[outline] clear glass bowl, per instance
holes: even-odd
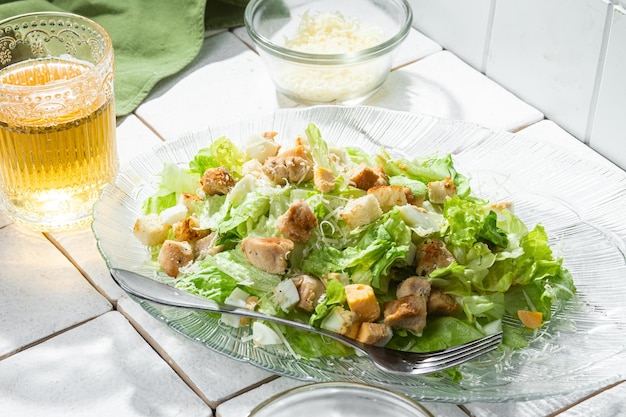
[[[386,387],[420,401],[471,402],[519,401],[593,390],[626,378],[626,225],[622,211],[626,204],[626,172],[612,166],[606,166],[527,136],[490,130],[473,124],[365,106],[317,106],[302,109],[285,109],[219,125],[183,136],[134,159],[105,190],[95,207],[93,229],[101,252],[109,267],[128,269],[165,282],[172,282],[151,259],[151,253],[133,236],[132,227],[141,213],[143,200],[156,191],[158,173],[162,170],[164,161],[186,163],[213,140],[225,135],[236,143],[243,143],[251,133],[278,131],[277,140],[287,144],[302,134],[309,123],[315,123],[328,141],[340,146],[358,146],[370,154],[386,147],[391,153],[408,156],[452,154],[457,170],[470,177],[473,193],[491,201],[512,201],[515,213],[530,227],[540,222],[546,230],[555,256],[562,257],[579,291],[574,299],[556,306],[549,322],[537,332],[527,332],[528,347],[511,352],[494,352],[459,367],[464,379],[455,383],[447,374],[410,377],[381,372],[365,358],[354,356],[339,358],[326,357],[315,360],[296,360],[287,349],[253,346],[249,326],[234,329],[221,324],[219,319],[200,312],[140,302],[144,309],[196,343],[233,358],[282,375],[310,382],[346,381]]]
[[[248,417],[312,417],[337,415],[343,417],[433,417],[431,413],[419,404],[404,396],[383,388],[375,387],[357,383],[328,382],[307,385],[294,388],[278,394],[261,403],[251,411]]]
[[[279,92],[297,102],[305,104],[357,104],[371,97],[381,86],[389,73],[396,50],[408,34],[412,23],[412,11],[406,0],[252,0],[247,6],[244,19],[249,35],[257,46],[257,50]],[[380,43],[366,49],[342,53],[312,53],[293,50],[285,47],[285,38],[293,39],[304,14],[331,13],[337,12],[346,19],[356,19],[360,28],[372,28],[368,32],[381,31]]]

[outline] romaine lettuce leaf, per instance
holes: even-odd
[[[144,214],[149,214],[154,213],[158,214],[167,208],[175,206],[179,202],[181,194],[186,193],[195,194],[200,185],[200,176],[191,172],[185,167],[180,166],[174,163],[165,161],[161,171],[158,175],[159,179],[158,183],[158,187],[155,193],[146,199],[143,203],[142,209]]]
[[[212,168],[225,167],[236,180],[242,178],[242,165],[246,162],[247,158],[231,140],[224,136],[217,139],[207,148],[200,149],[190,163],[189,166],[190,171],[199,175],[203,175],[207,168]]]

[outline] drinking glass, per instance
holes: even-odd
[[[0,21],[0,206],[9,218],[16,223],[35,230],[52,231],[71,229],[90,223],[92,207],[105,184],[112,180],[118,169],[115,132],[116,127],[113,76],[113,50],[110,38],[104,29],[95,22],[74,14],[49,12],[20,15]]]

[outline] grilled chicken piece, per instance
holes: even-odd
[[[418,295],[409,295],[384,303],[384,323],[392,327],[406,329],[418,334],[422,334],[421,333],[426,324],[427,308],[427,297]]]
[[[443,204],[447,199],[453,197],[456,193],[457,188],[452,179],[448,177],[443,180],[431,182],[427,184],[429,200],[433,203],[439,204]]]
[[[455,259],[451,252],[447,249],[443,241],[436,239],[429,239],[418,246],[416,254],[416,274],[422,276],[426,276],[436,269],[446,267],[455,262]]]
[[[388,185],[388,181],[382,167],[379,166],[374,168],[369,167],[364,163],[362,163],[350,169],[348,173],[348,177],[350,180],[350,185],[363,190],[367,190],[373,187]]]
[[[235,184],[235,181],[228,171],[225,167],[220,167],[216,168],[208,168],[204,174],[200,181],[203,190],[206,195],[223,195],[228,194]]]
[[[314,175],[313,170],[314,165],[311,156],[309,148],[307,146],[300,144],[277,155],[267,158],[263,164],[262,170],[265,175],[274,183],[278,185],[285,185],[289,183],[299,183],[312,180]]]
[[[196,259],[203,259],[207,256],[212,256],[220,252],[224,249],[224,245],[216,245],[219,235],[216,233],[211,233],[206,236],[196,241],[194,247],[194,255]]]
[[[288,266],[287,260],[290,253],[294,248],[294,244],[291,240],[283,238],[253,238],[247,237],[242,242],[242,249],[245,257],[250,264],[266,272],[274,274],[284,274]]]
[[[312,230],[317,226],[318,221],[315,215],[307,203],[302,200],[294,201],[287,211],[277,219],[276,226],[280,233],[287,237],[295,242],[305,242],[310,239]]]
[[[428,299],[427,306],[428,314],[437,315],[444,315],[446,316],[453,315],[460,311],[461,307],[454,297],[445,293],[441,288],[432,288]]]
[[[193,217],[188,217],[176,223],[172,227],[175,240],[180,241],[195,242],[209,235],[210,230],[206,229],[200,229],[198,220]]]
[[[157,261],[166,273],[168,275],[172,277],[177,277],[182,267],[192,262],[194,258],[193,250],[190,244],[187,241],[179,242],[171,240],[166,240],[163,244],[158,254]]]
[[[321,280],[318,279],[309,275],[299,275],[293,278],[292,278],[298,290],[299,297],[299,301],[296,306],[301,309],[307,312],[313,312],[318,304],[320,299],[324,293],[325,289],[324,285]]]
[[[413,276],[405,279],[401,283],[396,290],[396,294],[397,298],[401,298],[406,296],[413,295],[422,296],[428,298],[431,292],[431,287],[430,282],[426,279],[417,276]]]

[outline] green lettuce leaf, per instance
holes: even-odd
[[[325,317],[328,316],[335,306],[342,306],[346,301],[345,289],[342,283],[335,279],[329,279],[326,283],[326,292],[323,299],[316,307],[314,312],[309,319],[309,323],[311,326],[318,327]]]
[[[186,168],[171,162],[165,161],[161,171],[158,175],[159,179],[158,183],[158,187],[155,193],[143,202],[142,210],[144,214],[159,213],[165,209],[176,205],[180,200],[181,194],[186,193],[195,194],[200,185],[200,176],[191,172]]]
[[[247,159],[246,157],[232,141],[226,137],[221,137],[217,139],[207,148],[200,149],[190,163],[189,168],[192,173],[203,175],[207,168],[212,168],[225,167],[235,179],[240,179],[242,175],[242,165]]]

